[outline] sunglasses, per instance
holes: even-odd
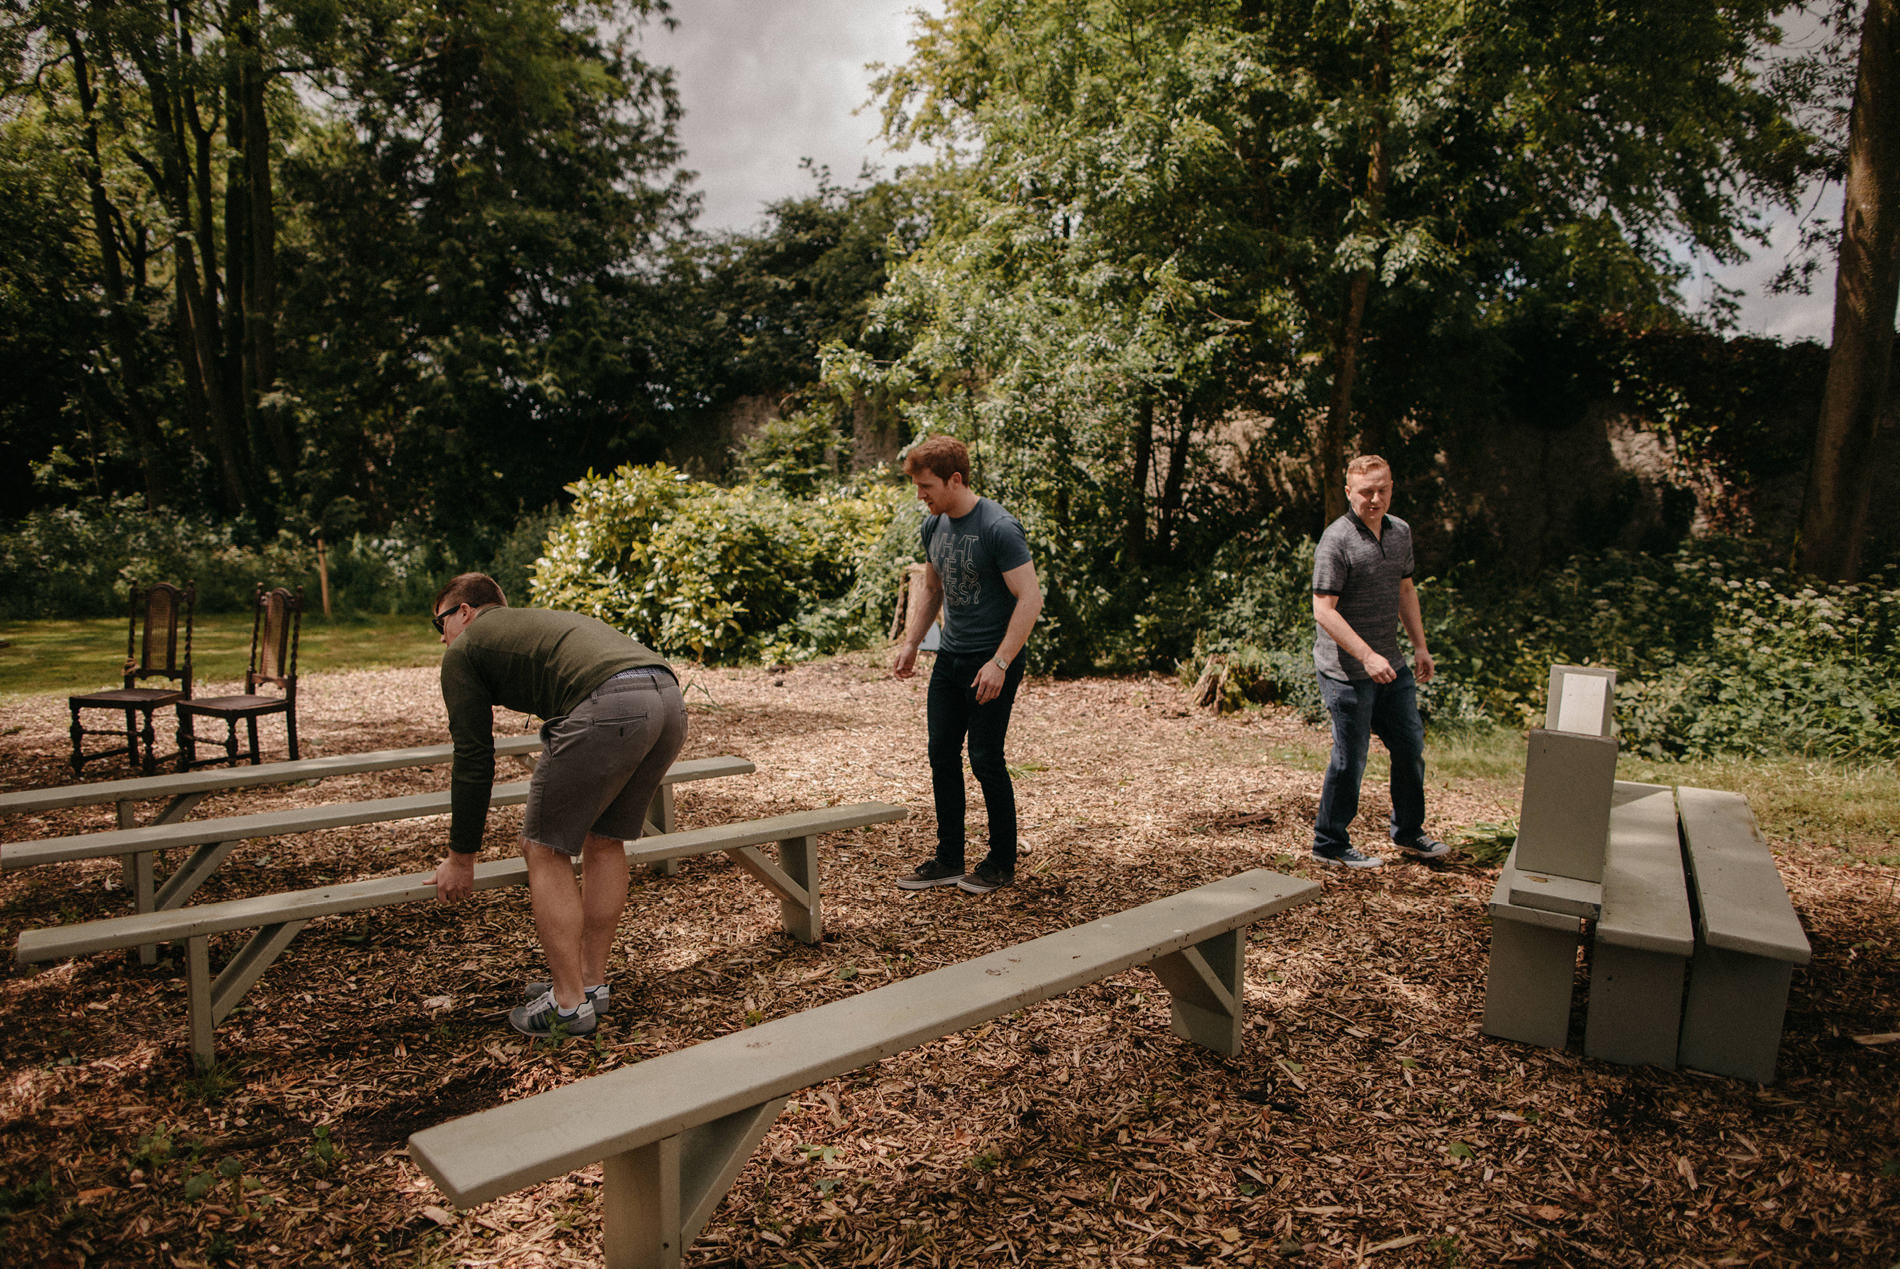
[[[445,623],[448,617],[460,609],[462,604],[458,604],[432,617],[432,624],[438,635],[445,634]]]

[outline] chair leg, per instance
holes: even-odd
[[[227,764],[234,767],[237,760],[236,719],[231,717],[227,721],[227,740],[225,745],[227,754]]]
[[[135,708],[127,708],[124,712],[125,733],[127,741],[127,754],[128,766],[136,771],[140,768],[139,735]]]
[[[246,718],[249,747],[249,760],[251,765],[255,766],[260,764],[259,732],[257,716],[253,715]]]
[[[80,720],[80,707],[76,704],[70,704],[71,720],[70,733],[72,745],[72,753],[70,765],[77,776],[83,767],[82,744],[83,730]]]
[[[143,718],[143,734],[144,752],[142,762],[137,763],[145,776],[155,775],[156,765],[156,754],[154,720],[155,709],[148,707],[142,710]]]
[[[294,761],[299,758],[295,711],[293,706],[285,712],[287,730],[289,759]]]
[[[178,768],[181,772],[190,771],[195,764],[195,736],[191,715],[180,708],[178,716],[177,744],[179,757]]]

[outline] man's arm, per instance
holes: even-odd
[[[1338,610],[1339,595],[1316,593],[1312,596],[1313,613],[1317,624],[1331,636],[1341,651],[1359,661],[1375,682],[1388,683],[1396,680],[1396,672],[1387,659],[1372,649]]]
[[[452,649],[444,659],[442,672],[443,694],[453,748],[451,768],[451,820],[450,847],[435,873],[438,901],[456,903],[471,895],[476,857],[479,852],[491,796],[494,764],[492,702],[460,649]]]
[[[1401,622],[1413,646],[1416,681],[1422,684],[1430,681],[1435,671],[1434,661],[1428,650],[1420,605],[1413,579],[1408,577],[1401,580],[1399,599],[1399,610]]]
[[[1043,602],[1033,563],[1028,562],[1002,573],[1003,581],[1016,600],[1006,631],[993,660],[984,663],[974,682],[977,703],[987,703],[1001,695],[1006,673],[996,662],[1013,663],[1024,647],[1042,608]]]
[[[939,610],[943,591],[941,579],[932,565],[925,561],[920,583],[911,588],[908,601],[905,633],[893,660],[893,674],[900,679],[913,676],[917,652]]]

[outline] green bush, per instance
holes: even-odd
[[[549,535],[544,553],[536,563],[532,592],[538,604],[591,613],[635,635],[664,653],[715,663],[834,651],[872,638],[893,592],[892,526],[904,501],[902,489],[888,484],[839,489],[800,500],[770,481],[727,488],[694,480],[663,464],[588,476],[568,488],[574,504]]]
[[[126,611],[128,587],[133,583],[195,581],[200,610],[238,611],[248,607],[255,583],[289,584],[314,565],[314,553],[289,540],[247,545],[245,524],[219,524],[170,511],[151,514],[137,498],[92,499],[64,507],[33,512],[0,531],[0,617],[15,619],[116,616]]]

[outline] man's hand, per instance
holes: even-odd
[[[984,663],[972,685],[975,690],[977,704],[986,704],[998,698],[1005,684],[1006,671],[998,667],[993,659]]]
[[[892,671],[895,678],[906,679],[913,675],[919,647],[908,643],[900,644],[893,658]]]
[[[1383,684],[1396,681],[1397,673],[1387,658],[1375,651],[1368,649],[1367,655],[1361,659],[1361,663],[1373,681]]]
[[[1428,650],[1421,648],[1415,651],[1414,660],[1416,682],[1421,684],[1428,683],[1432,678],[1435,672],[1435,663]]]
[[[450,904],[458,903],[468,898],[472,893],[476,854],[450,851],[436,869],[434,879],[438,901]]]

